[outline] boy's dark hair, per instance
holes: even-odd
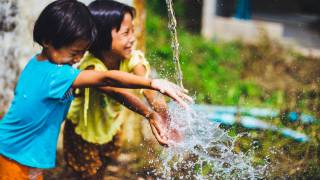
[[[112,38],[111,32],[115,27],[118,32],[119,30],[125,14],[128,13],[134,18],[135,14],[135,10],[133,7],[126,5],[122,3],[111,0],[95,0],[88,5],[89,9],[93,17],[97,30],[97,38],[89,49],[89,52],[97,56],[104,50],[111,50]]]
[[[52,45],[56,50],[64,46],[68,46],[78,40],[85,40],[89,42],[89,46],[95,40],[97,33],[91,14],[86,5],[76,0],[58,0],[49,4],[41,13],[37,20],[36,20],[33,32],[33,40],[43,46],[43,43],[48,43]]]

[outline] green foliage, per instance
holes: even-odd
[[[287,71],[292,67],[299,67],[300,63],[307,61],[318,62],[320,60],[309,59],[294,52],[286,50],[278,43],[273,42],[269,39],[263,36],[257,45],[246,45],[239,42],[231,42],[227,43],[210,40],[206,40],[199,35],[188,32],[178,21],[178,33],[180,45],[180,60],[184,78],[184,86],[194,94],[196,99],[196,103],[203,103],[227,105],[238,105],[248,107],[270,107],[282,109],[288,102],[286,89],[276,88],[278,83],[288,82],[284,77],[290,77]],[[312,125],[292,124],[285,124],[278,118],[267,121],[280,128],[286,127],[306,133],[312,140],[308,143],[298,143],[284,137],[278,133],[270,131],[262,131],[248,130],[238,126],[224,127],[227,129],[230,136],[235,137],[241,133],[249,133],[250,137],[240,137],[234,150],[245,152],[254,150],[254,154],[253,164],[260,165],[270,162],[272,167],[271,178],[290,174],[297,178],[304,177],[312,177],[320,172],[320,166],[316,164],[320,162],[320,155],[316,153],[320,151],[320,147],[319,122]],[[150,0],[148,5],[147,28],[147,56],[153,68],[155,68],[161,77],[164,77],[175,81],[175,69],[172,58],[172,53],[170,35],[167,26],[167,16],[164,1]],[[274,75],[273,79],[278,81],[266,89],[265,86],[269,85],[266,77],[263,83],[253,79],[256,76],[264,77],[262,73],[268,65],[278,65],[274,67],[283,67],[282,75]],[[209,174],[211,169],[210,164],[197,164],[194,168],[195,173],[205,175]],[[312,112],[307,109],[306,100],[297,101],[297,107],[306,112]],[[183,10],[176,9],[176,14],[184,13]],[[286,62],[295,62],[294,66]],[[183,1],[175,1],[176,4]],[[308,73],[301,71],[303,75]],[[291,83],[289,88],[293,88]],[[304,69],[308,69],[307,65]],[[292,169],[288,170],[292,165]]]
[[[239,42],[226,43],[217,43],[203,39],[200,35],[192,34],[182,29],[178,29],[180,48],[180,60],[182,69],[184,76],[184,84],[196,97],[196,102],[201,103],[228,104],[226,105],[238,104],[241,96],[249,98],[254,102],[260,94],[259,89],[254,83],[241,80],[241,73],[243,66],[240,53],[242,46]],[[160,76],[175,80],[175,69],[172,58],[172,53],[170,36],[166,22],[159,16],[148,12],[147,25],[147,56],[152,65],[160,74]]]

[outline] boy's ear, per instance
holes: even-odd
[[[42,43],[43,47],[48,48],[49,46],[49,42],[47,41],[43,41]]]

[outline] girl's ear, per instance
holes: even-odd
[[[111,37],[114,38],[118,33],[117,29],[115,28],[114,27],[111,31]]]

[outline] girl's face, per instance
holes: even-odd
[[[130,58],[131,53],[133,49],[133,45],[135,41],[134,30],[133,18],[132,17],[129,13],[126,13],[121,24],[119,31],[118,32],[116,28],[113,29],[111,33],[112,37],[112,46],[111,44],[112,52],[113,52],[121,56],[122,57],[127,59]]]
[[[65,46],[59,49],[55,49],[51,44],[48,44],[44,47],[46,47],[46,52],[47,58],[48,58],[52,61],[57,64],[68,64],[72,65],[79,62],[83,56],[85,52],[88,48],[88,42],[84,40],[80,40],[70,44],[72,45]]]

